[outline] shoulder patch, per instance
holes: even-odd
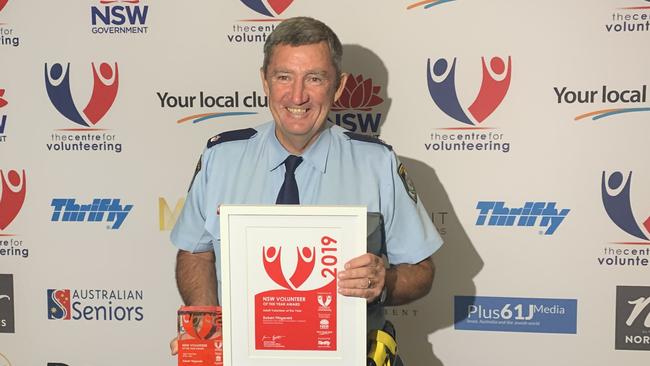
[[[387,144],[383,141],[377,138],[371,136],[355,133],[348,131],[343,133],[350,138],[350,139],[360,141],[379,144],[384,146],[390,150],[392,151],[392,146]]]
[[[243,129],[229,131],[218,134],[209,139],[207,143],[207,148],[210,148],[218,144],[232,141],[245,140],[249,139],[254,136],[257,132],[255,129],[251,128]]]
[[[401,179],[405,189],[410,198],[416,203],[417,203],[417,193],[415,189],[415,187],[407,172],[406,167],[400,162],[398,169],[398,175],[399,175]]]

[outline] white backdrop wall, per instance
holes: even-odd
[[[280,19],[301,15],[315,16],[333,27],[345,45],[344,67],[354,78],[330,119],[352,130],[381,137],[393,146],[408,169],[420,196],[447,244],[435,255],[437,274],[431,295],[415,303],[385,311],[397,325],[401,352],[408,365],[645,365],[650,347],[650,285],[647,280],[650,243],[650,173],[647,159],[650,134],[649,71],[650,2],[641,0],[575,1],[337,1],[276,0],[272,1],[32,1],[0,0],[0,169],[3,184],[0,199],[0,365],[175,365],[166,345],[175,332],[174,317],[180,303],[173,276],[175,250],[167,239],[206,139],[222,131],[256,126],[270,119],[259,77],[263,39]],[[75,210],[114,211],[79,216]]]

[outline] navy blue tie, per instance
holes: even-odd
[[[276,200],[276,204],[299,204],[299,194],[295,176],[295,170],[300,165],[304,158],[290,154],[284,161],[285,168],[286,166],[285,178]]]

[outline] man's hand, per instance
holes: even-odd
[[[338,273],[338,292],[343,295],[365,298],[368,303],[372,302],[380,295],[385,283],[386,275],[386,270],[383,260],[379,257],[370,253],[366,253],[347,262],[344,267],[346,269]]]

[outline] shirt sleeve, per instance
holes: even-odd
[[[210,166],[209,161],[210,154],[206,149],[200,158],[184,205],[170,236],[171,241],[177,248],[191,252],[203,252],[213,250],[213,238],[206,230],[206,197],[207,177]]]
[[[404,167],[395,154],[391,152],[390,178],[386,189],[388,198],[385,216],[386,222],[386,250],[389,263],[394,264],[408,263],[413,264],[422,261],[439,249],[443,241],[418,197],[414,187]]]

